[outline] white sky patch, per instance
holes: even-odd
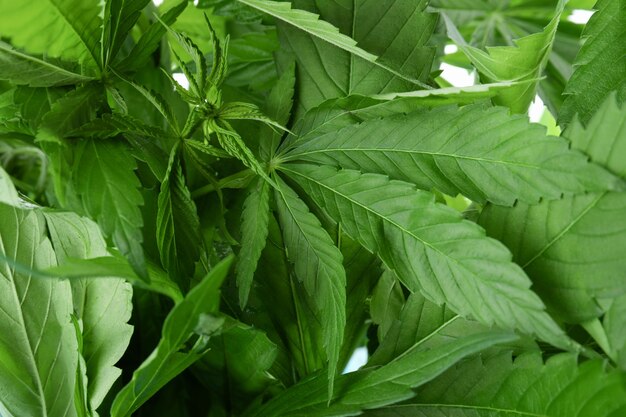
[[[163,0],[152,0],[153,4],[158,7],[159,6],[165,1]]]
[[[455,53],[458,51],[458,47],[455,45],[451,44],[444,46],[444,53],[447,55]]]
[[[441,77],[456,87],[464,87],[474,85],[475,81],[473,73],[463,68],[453,66],[442,62],[440,69],[443,70]]]
[[[568,18],[568,20],[574,23],[581,24],[586,24],[589,20],[592,15],[593,15],[594,11],[579,9],[575,9],[572,13]]]
[[[344,370],[343,374],[351,373],[357,370],[366,364],[368,359],[368,351],[366,347],[358,347],[354,352]]]
[[[189,81],[186,76],[182,73],[173,73],[172,76],[182,87],[188,90],[189,88]]]
[[[531,104],[529,108],[528,114],[530,121],[534,123],[538,123],[541,119],[545,110],[544,103],[538,95],[537,95]]]

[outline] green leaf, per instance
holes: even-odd
[[[150,2],[149,0],[106,0],[104,8],[104,23],[102,35],[103,65],[105,68],[111,60],[112,61],[121,48],[123,43],[137,21],[142,11]]]
[[[573,344],[544,310],[544,304],[530,288],[531,282],[521,269],[511,261],[511,254],[501,243],[485,236],[484,230],[474,223],[464,220],[456,210],[435,203],[432,193],[415,189],[413,185],[399,181],[390,180],[384,175],[366,174],[346,169],[339,171],[331,167],[299,164],[281,167],[305,192],[336,221],[340,222],[344,231],[370,251],[378,254],[412,292],[420,292],[430,300],[438,304],[445,303],[453,310],[466,317],[471,317],[488,326],[495,324],[506,329],[516,329],[528,334],[534,334],[556,346],[572,348]]]
[[[309,296],[314,300],[317,315],[320,320],[328,362],[329,393],[332,394],[333,380],[336,373],[346,320],[346,277],[342,262],[342,255],[316,217],[309,211],[307,206],[287,184],[277,177],[278,186],[274,194],[288,258],[294,265],[296,277],[302,282]]]
[[[106,235],[111,237],[113,241],[122,254],[128,259],[132,267],[142,279],[149,281],[142,244],[143,238],[141,230],[143,223],[140,207],[143,203],[143,198],[138,189],[140,185],[139,181],[135,174],[136,163],[124,143],[114,140],[93,140],[82,140],[77,146],[75,158],[74,183],[84,209],[90,217],[96,220]]]
[[[68,69],[66,64],[52,60],[39,58],[25,54],[16,50],[4,42],[0,42],[0,79],[10,80],[13,84],[26,85],[33,87],[45,87],[71,85],[87,82],[94,79],[91,77],[85,76]]]
[[[126,259],[118,253],[113,252],[112,256],[93,257],[89,259],[77,259],[71,258],[65,259],[61,265],[38,272],[49,278],[108,278],[113,277],[122,278],[131,283],[136,287],[161,294],[166,296],[176,303],[182,300],[183,296],[178,286],[169,277],[165,271],[153,264],[149,262],[148,267],[150,282],[147,282],[140,278],[128,263]]]
[[[178,17],[186,8],[188,1],[184,0],[179,3],[170,9],[160,17],[160,21],[153,22],[148,29],[144,32],[128,55],[118,64],[114,66],[122,71],[127,71],[138,70],[144,66],[161,43],[161,41],[166,32],[166,28],[163,24],[168,25],[172,25]]]
[[[596,11],[588,23],[583,33],[584,44],[574,62],[575,70],[564,91],[566,97],[558,117],[559,125],[564,126],[571,122],[576,114],[581,122],[586,125],[612,92],[616,90],[618,101],[622,103],[626,101],[626,44],[623,40],[626,29],[626,5],[623,0],[598,0],[595,6]]]
[[[0,203],[13,206],[18,206],[20,201],[19,196],[11,179],[8,173],[0,165]]]
[[[479,220],[489,235],[499,239],[507,245],[513,253],[515,261],[524,268],[533,281],[533,287],[542,297],[548,306],[568,322],[580,323],[600,316],[605,309],[597,302],[598,298],[614,297],[626,291],[626,281],[622,272],[626,266],[622,250],[626,244],[625,218],[626,214],[626,192],[609,192],[600,194],[586,194],[549,202],[544,201],[536,205],[517,204],[513,209],[488,205]],[[572,147],[588,153],[593,161],[603,165],[622,178],[626,178],[626,165],[621,157],[626,151],[626,125],[614,122],[626,118],[626,106],[618,107],[614,96],[610,96],[591,120],[586,130],[577,121],[563,134],[572,141]]]
[[[132,379],[117,395],[112,406],[111,417],[129,417],[144,403],[173,378],[197,361],[206,353],[207,343],[214,334],[219,333],[224,322],[224,318],[213,316],[218,312],[220,297],[220,286],[227,275],[233,260],[231,256],[215,266],[200,283],[188,293],[184,299],[172,309],[165,320],[161,338],[157,347],[134,373]]]
[[[99,0],[38,0],[28,1],[0,0],[0,7],[1,13],[0,18],[0,33],[3,37],[10,38],[12,45],[23,49],[30,53],[43,54],[53,57],[62,58],[68,61],[77,61],[100,65],[100,40],[102,21],[100,14]],[[51,36],[41,36],[47,33]]]
[[[299,416],[316,417],[347,416],[360,414],[363,410],[381,407],[410,398],[415,395],[411,389],[425,384],[465,357],[497,344],[515,340],[515,335],[499,332],[489,332],[475,335],[447,343],[435,349],[422,348],[422,343],[417,343],[403,355],[386,365],[376,369],[366,369],[337,377],[335,395],[327,407],[324,389],[325,375],[321,374],[305,380],[274,398],[262,407],[258,407],[244,416],[249,417]]]
[[[158,201],[158,208],[156,228],[157,243],[162,263],[170,276],[184,291],[189,288],[189,284],[195,269],[195,263],[200,257],[202,241],[200,233],[200,222],[195,204],[186,185],[177,146],[171,152],[167,171],[161,186]]]
[[[576,356],[572,354],[560,354],[552,357],[544,364],[540,354],[527,354],[518,357],[512,362],[510,353],[504,353],[494,357],[486,358],[477,357],[461,363],[419,390],[414,400],[409,403],[367,413],[367,417],[407,417],[411,416],[474,417],[540,416],[551,417],[590,416],[599,417],[617,417],[626,412],[626,389],[623,383],[623,375],[614,370],[607,369],[602,360],[588,361],[578,365]]]
[[[241,249],[237,258],[236,266],[237,278],[237,285],[239,289],[239,300],[242,310],[247,303],[248,297],[254,276],[258,261],[265,246],[268,233],[269,211],[269,201],[270,191],[268,183],[259,179],[253,185],[249,194],[245,200],[241,217]]]
[[[350,37],[340,33],[339,29],[329,23],[319,19],[319,15],[302,10],[291,8],[291,4],[286,2],[278,2],[263,0],[237,0],[240,2],[268,14],[293,26],[307,33],[312,36],[329,43],[350,54],[363,59],[381,68],[399,78],[414,84],[424,86],[424,83],[417,79],[403,73],[404,68],[394,68],[386,63],[377,56],[357,46],[357,42]]]
[[[514,40],[514,46],[503,46],[487,47],[487,52],[467,44],[452,22],[444,13],[443,16],[449,36],[468,57],[481,74],[483,81],[490,82],[538,80],[541,76],[548,61],[561,15],[567,2],[566,0],[559,0],[554,16],[543,31]],[[537,82],[505,90],[494,99],[495,104],[509,107],[513,113],[526,113],[536,94]]]
[[[285,144],[285,146],[295,141],[306,140],[311,137],[334,131],[359,122],[405,113],[410,113],[422,109],[453,104],[463,105],[478,102],[495,96],[497,92],[521,83],[496,83],[470,86],[466,87],[452,87],[429,90],[421,90],[398,93],[379,94],[372,96],[352,95],[336,99],[331,99],[310,110],[299,120],[293,129],[300,137],[289,137]]]
[[[96,411],[115,382],[123,372],[114,365],[121,359],[128,346],[134,328],[127,323],[131,317],[132,305],[132,287],[122,279],[111,277],[107,279],[76,279],[71,281],[73,299],[74,313],[82,325],[82,346],[81,353],[85,361],[88,385],[87,396],[92,414]],[[106,243],[102,237],[98,225],[73,213],[43,212],[49,229],[52,243],[59,263],[63,264],[67,258],[87,259],[107,255]]]
[[[209,343],[210,350],[203,358],[199,366],[210,368],[210,371],[203,369],[207,375],[217,369],[226,375],[230,386],[237,386],[237,390],[243,392],[260,392],[274,380],[269,373],[271,367],[277,356],[277,347],[262,331],[246,324],[225,316],[225,322],[220,336],[212,339]],[[209,384],[215,385],[215,381],[210,378],[206,378]],[[241,407],[245,404],[238,404],[237,408]],[[224,391],[228,392],[227,387]]]
[[[329,2],[295,1],[296,6],[319,13],[327,21],[319,20],[316,15],[303,10],[289,9],[289,4],[258,0],[243,1],[288,23],[278,25],[281,44],[292,50],[298,61],[298,89],[297,116],[301,117],[304,112],[328,99],[354,94],[370,95],[385,92],[395,92],[413,90],[417,87],[430,88],[427,84],[434,56],[434,49],[426,45],[436,25],[437,15],[425,12],[427,1],[410,2],[399,0],[348,2],[337,3]]]
[[[63,417],[78,416],[74,404],[74,394],[78,365],[77,351],[78,346],[73,325],[70,319],[72,312],[72,296],[69,282],[59,280],[42,280],[16,270],[0,259],[0,374],[0,410],[9,417],[28,416],[38,417],[55,416]],[[46,233],[45,221],[38,211],[23,210],[0,203],[0,254],[33,269],[43,269],[56,264],[55,254]]]
[[[616,188],[619,180],[597,166],[589,163],[585,155],[570,150],[566,140],[545,136],[545,128],[530,124],[524,116],[509,116],[504,108],[488,108],[478,105],[459,108],[447,107],[367,121],[355,126],[333,131],[320,136],[298,141],[298,146],[285,156],[287,160],[301,160],[388,175],[392,178],[410,182],[425,190],[435,188],[449,195],[461,194],[477,202],[491,201],[497,204],[511,206],[517,200],[534,203],[541,198],[556,199],[565,194],[573,194],[585,191]]]
[[[219,144],[227,153],[241,161],[244,165],[252,170],[256,174],[271,184],[273,183],[266,170],[239,135],[227,121],[216,121],[210,120],[209,125],[212,131],[216,134]]]
[[[292,61],[284,72],[280,77],[270,92],[264,107],[266,115],[281,125],[286,126],[289,121],[294,100],[295,78],[295,63]],[[281,134],[268,126],[263,126],[259,138],[259,152],[260,158],[264,161],[269,161],[273,156],[280,143]]]
[[[603,324],[608,341],[610,350],[607,353],[621,369],[626,371],[626,332],[623,331],[626,327],[626,294],[612,300],[611,306],[608,309],[603,320]]]

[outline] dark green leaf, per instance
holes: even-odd
[[[219,288],[226,277],[233,259],[227,258],[214,267],[203,279],[200,284],[191,290],[184,299],[171,310],[166,319],[164,324],[161,338],[157,347],[153,352],[134,373],[130,382],[120,391],[116,397],[111,410],[111,417],[129,417],[144,403],[173,378],[201,358],[206,351],[208,341],[214,334],[219,333],[224,322],[224,318],[215,316],[219,308],[220,292]]]
[[[171,278],[180,285],[184,291],[188,288],[195,269],[195,263],[200,257],[202,241],[200,234],[200,222],[195,205],[185,182],[177,148],[174,148],[170,156],[168,168],[159,193],[156,231],[157,237],[157,243],[163,265],[169,273]]]

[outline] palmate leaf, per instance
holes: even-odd
[[[471,336],[443,344],[436,349],[425,348],[419,342],[414,345],[403,355],[396,358],[391,362],[377,369],[364,369],[337,378],[335,394],[329,405],[326,404],[325,375],[320,374],[304,380],[271,400],[265,405],[243,415],[247,417],[305,417],[334,417],[359,415],[364,410],[381,407],[411,398],[415,395],[412,389],[428,382],[465,357],[497,344],[515,340],[515,335],[495,331]]]
[[[141,230],[143,223],[140,207],[143,203],[143,198],[138,189],[140,183],[134,172],[136,168],[136,162],[128,151],[128,147],[122,142],[114,140],[82,140],[77,147],[75,157],[74,183],[84,209],[92,219],[96,219],[106,235],[111,237],[118,249],[129,261],[132,267],[142,279],[149,281],[142,244],[143,238]]]
[[[482,213],[479,221],[489,235],[499,239],[510,248],[517,263],[523,266],[533,281],[533,286],[550,308],[557,312],[568,322],[580,323],[599,316],[604,311],[597,298],[613,297],[626,291],[626,282],[624,249],[626,245],[626,192],[608,192],[581,195],[550,202],[544,201],[536,205],[517,204],[513,209],[488,205]],[[577,121],[563,134],[572,141],[572,147],[586,152],[594,162],[601,164],[622,178],[626,178],[626,165],[623,157],[626,153],[626,124],[614,122],[626,118],[626,105],[618,106],[612,94],[600,108],[585,130]]]
[[[157,244],[163,266],[169,272],[170,276],[184,291],[189,288],[189,284],[195,269],[195,263],[200,257],[202,241],[200,234],[200,222],[195,204],[185,183],[178,148],[174,147],[171,153],[168,168],[160,189],[158,200],[158,208],[156,230]]]
[[[535,79],[535,83],[527,84],[502,91],[494,100],[496,104],[509,107],[513,113],[526,113],[530,104],[535,96],[537,84],[548,61],[560,18],[565,6],[566,0],[558,0],[554,16],[543,31],[517,39],[514,46],[505,46],[487,47],[487,52],[467,44],[450,19],[444,13],[443,15],[449,36],[467,56],[478,70],[485,82],[518,81]]]
[[[436,14],[425,13],[426,1],[409,2],[398,0],[348,2],[315,2],[308,0],[294,1],[295,7],[319,13],[324,20],[317,20],[317,16],[303,10],[289,10],[289,4],[265,1],[241,1],[246,4],[254,3],[256,7],[275,16],[288,23],[278,25],[281,43],[291,49],[298,61],[298,98],[296,115],[300,117],[304,112],[328,99],[354,94],[370,95],[385,92],[395,92],[426,88],[434,56],[434,48],[425,46],[434,30],[437,19]]]
[[[90,279],[80,278],[70,280],[73,298],[74,313],[82,325],[82,355],[85,360],[88,385],[87,396],[91,411],[95,412],[102,402],[112,386],[122,373],[115,365],[126,351],[134,328],[127,324],[131,316],[132,304],[132,286],[121,279],[112,276],[108,278]],[[67,258],[86,259],[107,255],[106,244],[96,223],[70,212],[44,212],[52,243],[59,263],[63,264]]]
[[[258,180],[252,185],[250,193],[244,203],[241,219],[241,249],[237,258],[236,268],[237,276],[237,285],[239,288],[239,299],[240,305],[243,309],[246,304],[259,258],[266,243],[268,233],[270,188],[268,183],[262,180]]]
[[[332,393],[333,381],[337,368],[346,320],[346,276],[342,261],[342,255],[316,217],[309,211],[307,206],[285,182],[277,178],[278,187],[275,192],[275,199],[288,259],[294,263],[295,276],[303,283],[309,296],[313,299],[321,325],[328,362],[329,392]]]
[[[626,34],[626,3],[622,0],[598,0],[595,6],[596,11],[589,21],[583,33],[584,44],[574,62],[575,70],[565,89],[565,100],[558,116],[559,125],[564,126],[571,122],[576,114],[581,122],[586,125],[611,92],[616,91],[619,102],[626,102],[626,43],[623,38]]]
[[[16,50],[9,45],[0,41],[0,79],[9,80],[13,83],[19,85],[27,85],[33,87],[45,87],[69,85],[87,82],[94,78],[85,76],[65,68],[67,65],[62,63],[43,59],[28,55]]]
[[[433,193],[415,189],[413,185],[376,174],[366,174],[346,169],[338,171],[334,167],[294,164],[281,167],[306,193],[336,221],[341,223],[343,231],[371,251],[378,254],[412,292],[419,291],[436,304],[446,303],[453,310],[464,316],[473,318],[486,325],[495,325],[508,329],[517,329],[527,334],[534,334],[558,347],[573,348],[573,344],[544,310],[544,305],[536,294],[529,289],[531,282],[521,269],[511,261],[511,254],[501,243],[485,236],[484,230],[474,223],[467,221],[454,209],[435,203]]]
[[[432,417],[497,417],[524,416],[561,417],[620,417],[626,412],[626,389],[623,383],[623,375],[614,370],[606,369],[606,364],[598,359],[578,365],[576,355],[564,353],[552,357],[544,364],[540,354],[525,354],[512,361],[510,353],[503,353],[491,358],[476,357],[458,365],[417,391],[415,401],[366,413],[367,417],[411,417],[415,416]]]
[[[17,271],[4,260],[0,260],[0,404],[3,416],[12,417],[30,416],[37,417],[55,416],[64,417],[78,416],[74,403],[74,395],[78,363],[76,332],[70,318],[72,311],[72,295],[69,282],[58,280],[42,280]],[[33,269],[44,269],[56,264],[56,258],[50,241],[46,236],[45,218],[38,211],[20,209],[0,203],[0,254]]]
[[[139,17],[144,7],[151,2],[148,0],[106,0],[104,10],[104,23],[102,37],[103,59],[102,57],[103,66],[107,66],[109,62],[113,60],[121,48],[123,43]]]
[[[101,9],[99,5],[100,0],[36,0],[32,1],[20,0],[0,0],[0,36],[9,38],[14,46],[21,48],[30,53],[41,54],[64,59],[71,62],[75,61],[86,62],[92,64],[100,64],[100,40],[102,21],[100,14]],[[43,32],[49,36],[42,36]]]
[[[367,121],[359,125],[327,133],[318,137],[308,135],[307,140],[297,141],[298,146],[285,156],[287,160],[303,160],[382,174],[416,184],[420,188],[428,190],[434,187],[449,195],[461,194],[477,202],[489,201],[510,207],[517,200],[534,203],[541,198],[552,199],[589,190],[602,190],[615,188],[619,180],[598,166],[588,163],[587,157],[581,153],[569,150],[566,140],[546,136],[544,127],[530,124],[524,116],[509,116],[504,108],[487,108],[477,105],[459,108],[447,107]]]
[[[214,335],[220,333],[225,318],[214,315],[219,311],[220,287],[227,275],[232,263],[232,258],[227,258],[220,262],[203,278],[201,282],[188,293],[185,298],[172,309],[165,320],[160,341],[153,352],[134,373],[132,379],[116,396],[111,409],[111,417],[129,417],[144,403],[168,382],[201,358],[206,352],[208,340]]]

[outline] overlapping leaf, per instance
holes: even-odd
[[[282,229],[287,256],[294,264],[295,273],[298,279],[302,281],[308,294],[312,299],[317,309],[317,314],[322,325],[322,331],[329,364],[330,391],[332,392],[332,381],[336,373],[346,320],[346,282],[345,271],[342,264],[342,254],[314,215],[310,213],[306,205],[286,183],[278,179],[278,187],[275,194],[275,199]]]
[[[559,0],[553,18],[542,32],[537,33],[515,40],[515,46],[507,46],[487,47],[487,52],[467,44],[450,19],[444,16],[449,36],[469,58],[481,74],[485,81],[492,82],[530,80],[538,80],[536,82],[504,90],[494,99],[495,103],[509,107],[513,113],[525,113],[535,96],[537,83],[541,76],[549,57],[560,18],[565,6],[566,0]]]
[[[453,310],[465,316],[470,316],[487,325],[495,324],[508,329],[517,329],[528,334],[535,334],[556,346],[572,348],[572,344],[546,312],[540,298],[530,290],[530,281],[519,267],[511,261],[511,254],[501,243],[485,236],[484,231],[476,224],[463,220],[460,214],[454,210],[434,202],[434,196],[428,192],[417,190],[410,183],[391,181],[383,175],[366,174],[346,169],[339,171],[331,167],[296,164],[281,167],[319,205],[351,236],[372,252],[378,253],[381,258],[413,292],[419,291],[436,304],[446,303]]]
[[[28,55],[16,50],[4,42],[0,42],[0,79],[9,80],[13,83],[19,85],[27,85],[33,87],[44,87],[70,85],[86,82],[92,80],[92,78],[66,68],[67,64],[63,64],[57,61],[47,60]]]
[[[158,199],[158,209],[156,229],[157,243],[163,265],[172,278],[176,282],[184,289],[188,288],[195,269],[195,262],[200,258],[202,240],[200,234],[200,223],[195,205],[186,184],[177,150],[173,149],[170,156],[169,165],[164,179],[162,183]]]
[[[626,43],[623,38],[626,34],[626,3],[622,0],[598,0],[594,7],[597,11],[591,18],[583,33],[585,42],[574,62],[575,70],[567,85],[564,93],[566,97],[558,117],[559,125],[566,125],[571,122],[576,114],[581,122],[586,125],[612,91],[616,91],[618,100],[622,102],[626,101]]]
[[[519,204],[512,208],[488,206],[481,215],[480,222],[486,229],[489,235],[499,239],[511,249],[516,262],[523,266],[533,280],[534,286],[546,303],[566,320],[572,322],[582,322],[599,316],[604,310],[596,300],[600,297],[613,297],[626,291],[626,285],[624,249],[626,245],[626,192],[609,192],[580,195],[551,202],[544,201],[536,205]],[[622,156],[626,153],[626,125],[614,122],[626,118],[626,106],[619,108],[613,95],[606,101],[585,130],[578,122],[564,133],[572,142],[573,147],[587,152],[593,161],[602,164],[619,176],[626,179],[626,165]]]
[[[450,195],[462,194],[477,202],[489,201],[502,205],[512,205],[517,199],[527,202],[537,202],[540,198],[551,199],[559,198],[563,194],[572,194],[590,190],[601,190],[614,188],[618,180],[600,167],[588,163],[586,155],[570,150],[565,140],[546,136],[544,128],[530,124],[523,116],[509,116],[503,108],[485,108],[481,106],[466,106],[460,109],[448,107],[367,121],[362,124],[299,141],[297,147],[287,155],[287,159],[315,162],[387,175],[393,178],[411,182],[426,190],[435,188]]]
[[[509,353],[504,353],[497,356],[485,359],[478,357],[459,364],[417,392],[415,399],[408,403],[366,413],[367,417],[407,417],[411,416],[438,417],[506,417],[514,415],[556,417],[592,416],[597,417],[617,417],[626,413],[626,392],[621,373],[606,368],[602,360],[587,361],[579,365],[574,354],[562,354],[552,357],[544,364],[540,354],[525,354],[512,361]]]
[[[110,277],[93,279],[83,278],[70,280],[72,290],[74,313],[82,325],[82,355],[85,361],[88,386],[87,395],[91,412],[96,411],[115,382],[123,372],[115,366],[127,349],[134,328],[127,324],[131,316],[132,304],[132,287],[122,279]],[[107,250],[98,225],[73,213],[44,212],[57,259],[62,265],[67,258],[88,259],[107,255]]]
[[[190,291],[185,298],[170,311],[163,326],[162,335],[158,345],[153,352],[134,373],[132,379],[117,395],[112,405],[111,412],[111,417],[129,417],[144,403],[168,382],[201,358],[206,351],[208,341],[214,334],[219,333],[224,322],[224,318],[215,315],[219,309],[220,287],[227,274],[232,263],[232,258],[227,258],[214,267],[195,288]]]
[[[428,382],[465,357],[499,343],[508,342],[515,339],[513,335],[500,332],[492,332],[479,334],[444,344],[437,349],[425,349],[418,342],[403,355],[386,365],[376,369],[366,369],[338,377],[336,381],[336,393],[329,405],[326,404],[325,389],[325,375],[321,374],[305,380],[279,395],[262,407],[256,407],[244,416],[249,417],[260,417],[297,416],[320,417],[348,416],[361,414],[363,410],[380,407],[410,398],[415,395],[411,389]]]
[[[55,254],[50,241],[46,236],[45,222],[39,211],[20,209],[0,203],[0,253],[3,258],[0,262],[0,409],[10,417],[26,416],[41,417],[53,416],[66,417],[79,416],[74,405],[75,388],[78,364],[76,333],[70,317],[72,313],[72,295],[69,282],[57,280],[41,280],[25,273],[18,272],[3,259],[8,258],[32,269],[44,269],[56,264]]]
[[[307,110],[318,105],[326,99],[341,97],[351,94],[372,94],[413,90],[418,86],[425,87],[434,55],[434,49],[425,46],[434,29],[437,15],[425,13],[426,1],[411,2],[391,0],[381,1],[344,2],[340,5],[330,2],[297,1],[293,4],[301,9],[290,9],[290,4],[261,0],[239,0],[244,3],[270,14],[287,23],[279,26],[280,42],[292,49],[298,60],[298,90],[299,94],[297,114],[301,116]],[[318,16],[304,10],[316,11],[324,20],[318,20]]]
[[[142,245],[143,237],[141,230],[143,223],[140,207],[143,203],[143,199],[138,189],[140,183],[135,174],[136,163],[124,143],[113,140],[94,140],[83,140],[78,146],[75,165],[74,183],[85,210],[92,218],[97,220],[105,234],[111,237],[113,241],[123,255],[127,257],[134,270],[144,279],[148,281],[148,277]]]
[[[94,64],[100,64],[100,43],[102,20],[100,13],[99,0],[36,0],[32,1],[20,0],[1,0],[0,5],[0,35],[10,39],[14,46],[22,48],[30,53],[43,54],[64,59],[68,61],[79,61]]]
[[[103,65],[107,65],[117,54],[121,48],[123,43],[139,17],[141,12],[146,5],[151,2],[148,0],[108,0],[105,2],[104,15],[104,22],[102,39],[103,55]]]

